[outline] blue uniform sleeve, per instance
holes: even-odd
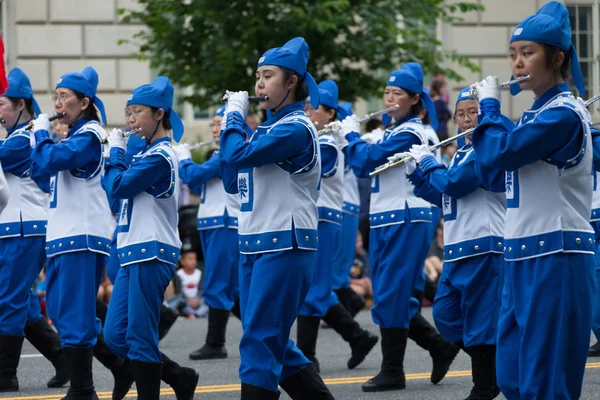
[[[336,147],[326,144],[320,144],[321,156],[321,177],[329,177],[334,175],[338,166],[338,152]]]
[[[227,127],[222,133],[220,140],[220,153],[227,164],[237,170],[265,165],[287,160],[293,163],[291,159],[295,156],[300,156],[312,147],[312,138],[306,127],[300,124],[286,123],[278,125],[271,130],[268,135],[262,135],[250,142],[246,142],[246,133],[244,129],[245,121],[237,111],[228,116]]]
[[[421,163],[424,169],[425,177],[429,180],[430,184],[440,192],[454,198],[461,198],[471,193],[483,184],[476,175],[475,164],[475,154],[471,153],[468,160],[462,162],[448,169],[441,164],[437,163],[433,157],[427,157]]]
[[[93,163],[97,163],[101,156],[101,148],[100,139],[92,132],[83,132],[72,136],[68,139],[55,144],[50,137],[48,131],[40,130],[35,132],[37,144],[32,153],[32,160],[41,168],[47,170],[52,174],[62,171],[78,168],[83,168],[88,165]]]
[[[592,134],[593,146],[593,152],[594,170],[596,171],[600,171],[600,130],[594,129],[592,129],[591,134]]]
[[[114,199],[130,199],[152,187],[167,182],[170,186],[171,174],[171,166],[165,158],[157,154],[144,157],[133,163],[128,170],[125,163],[125,152],[119,148],[112,148],[109,161],[106,165],[105,175],[107,194]]]
[[[0,160],[4,173],[13,173],[16,175],[20,175],[25,172],[29,168],[31,160],[31,151],[30,142],[28,138],[24,136],[19,135],[4,141],[0,147]]]
[[[379,142],[380,143],[369,144],[365,141],[360,139],[360,134],[353,132],[345,136],[349,142],[346,152],[350,165],[357,177],[368,177],[370,172],[379,166],[387,162],[387,158],[397,153],[408,151],[415,144],[422,144],[420,139],[414,134],[406,132],[401,132]]]
[[[106,194],[110,209],[112,214],[118,214],[120,210],[120,200],[115,198],[109,194],[109,190],[107,178],[106,173],[104,173],[101,177],[101,185]],[[105,172],[106,170],[106,161],[105,163]]]
[[[494,99],[484,99],[481,103],[483,119],[473,133],[473,144],[482,163],[490,167],[509,171],[513,171],[539,160],[544,159],[550,159],[559,167],[564,167],[569,159],[574,157],[578,152],[583,139],[583,128],[580,119],[573,110],[563,107],[556,107],[548,109],[537,115],[535,121],[516,126],[511,132],[503,125],[500,112],[500,103]]]
[[[214,155],[207,161],[201,164],[197,164],[189,159],[181,160],[179,167],[179,176],[190,188],[194,193],[199,194],[203,185],[209,180],[216,177],[220,177],[221,174],[220,169],[220,161],[218,155]]]
[[[506,189],[505,180],[505,171],[499,169],[491,168],[481,163],[479,159],[476,159],[474,167],[476,175],[484,188],[488,191],[496,193],[504,193]]]
[[[222,156],[222,153],[219,153],[220,169],[220,173],[221,177],[224,187],[225,191],[230,194],[237,194],[238,192],[237,177],[238,179],[238,171],[225,162]]]
[[[419,197],[431,203],[441,207],[441,203],[442,193],[430,184],[430,183],[423,171],[418,167],[411,175],[407,175],[407,177],[414,187],[414,194]]]

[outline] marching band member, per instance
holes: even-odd
[[[438,288],[433,307],[433,314],[436,326],[445,339],[458,344],[471,356],[473,381],[474,386],[468,399],[493,399],[500,393],[496,385],[495,365],[496,347],[496,330],[499,305],[499,284],[503,262],[503,233],[506,202],[504,191],[504,171],[487,168],[478,163],[472,146],[469,144],[457,151],[448,168],[444,167],[429,149],[429,145],[414,146],[409,153],[392,157],[392,161],[407,154],[411,156],[406,169],[409,178],[415,186],[415,194],[443,208],[444,216],[444,268],[438,284]],[[478,105],[468,88],[460,92],[456,105],[455,120],[460,130],[465,131],[477,125]],[[514,125],[511,120],[506,119],[507,129]],[[415,168],[415,160],[421,167]]]
[[[92,367],[93,348],[100,330],[100,323],[95,317],[96,294],[103,274],[105,259],[109,251],[111,230],[109,206],[100,184],[100,177],[103,170],[102,149],[101,141],[105,134],[95,107],[99,110],[104,124],[106,120],[103,103],[96,95],[98,77],[94,68],[86,67],[83,72],[66,73],[58,80],[53,98],[56,113],[66,113],[63,122],[69,126],[69,136],[56,145],[50,137],[48,116],[42,113],[34,122],[33,129],[36,135],[30,135],[33,162],[42,169],[52,174],[46,248],[47,297],[48,313],[59,333],[71,382],[67,398],[88,399],[96,398],[93,384]]]
[[[129,359],[135,380],[139,399],[150,400],[159,398],[161,376],[164,381],[163,356],[158,349],[158,336],[159,314],[165,291],[174,273],[181,246],[177,230],[178,214],[178,175],[176,158],[171,146],[168,131],[173,129],[173,139],[178,142],[183,134],[183,123],[172,107],[174,89],[167,77],[159,76],[150,84],[142,85],[133,91],[127,103],[129,115],[128,119],[132,128],[140,128],[148,146],[143,152],[135,156],[130,168],[125,163],[126,142],[122,132],[116,129],[109,134],[110,157],[106,165],[105,184],[109,198],[121,200],[121,210],[119,215],[117,245],[121,268],[118,273],[106,318],[105,339],[110,349],[120,357]],[[176,393],[178,398],[192,399],[199,375],[180,369],[182,385],[185,379],[186,393]]]
[[[255,87],[257,96],[268,96],[269,100],[260,103],[261,108],[268,110],[268,119],[260,125],[248,142],[243,128],[249,105],[248,92],[237,92],[230,95],[222,128],[220,153],[223,171],[222,177],[226,190],[231,193],[239,193],[241,204],[239,223],[240,267],[240,305],[244,332],[240,342],[242,399],[275,399],[279,397],[278,384],[294,399],[329,399],[333,398],[312,364],[289,338],[291,329],[309,290],[314,266],[317,260],[317,235],[318,213],[316,203],[319,193],[321,166],[317,135],[314,126],[303,110],[303,101],[310,94],[312,107],[319,106],[319,92],[313,78],[306,70],[308,58],[308,46],[302,37],[291,39],[283,47],[270,49],[259,59]]]
[[[525,111],[512,131],[501,124],[500,109],[501,94],[497,77],[488,77],[476,85],[483,119],[473,134],[473,144],[479,160],[488,167],[506,170],[507,206],[504,238],[505,254],[504,283],[498,328],[497,349],[497,384],[508,399],[576,399],[580,396],[590,336],[594,290],[594,233],[589,223],[590,218],[593,186],[590,123],[587,110],[571,93],[567,82],[569,67],[576,87],[581,94],[585,93],[577,54],[571,42],[571,28],[567,9],[563,4],[553,1],[543,6],[537,13],[524,19],[514,31],[510,40],[511,69],[514,77],[530,75],[530,79],[511,86],[513,96],[522,89],[533,91],[535,98],[532,108]]]
[[[201,195],[198,213],[198,226],[202,248],[205,260],[203,297],[209,307],[208,322],[208,329],[204,346],[188,355],[193,360],[218,359],[227,358],[225,343],[226,326],[231,312],[239,318],[239,248],[234,244],[238,242],[237,228],[240,204],[239,195],[225,193],[220,174],[220,159],[218,151],[213,154],[211,158],[201,165],[195,164],[191,159],[191,152],[185,144],[174,148],[180,163],[179,172],[182,179],[192,191]],[[214,141],[219,141],[221,124],[226,106],[221,106],[214,115],[211,127]]]
[[[16,374],[24,336],[45,356],[52,362],[56,369],[56,374],[48,383],[48,387],[61,387],[69,381],[68,375],[58,336],[48,325],[39,312],[39,302],[31,288],[45,262],[45,239],[48,210],[49,175],[42,172],[39,167],[31,162],[30,132],[25,129],[33,117],[40,114],[39,106],[35,100],[29,79],[22,70],[15,68],[8,75],[8,88],[0,99],[0,118],[7,131],[7,137],[0,146],[0,159],[3,171],[6,175],[4,182],[12,194],[6,208],[0,215],[0,278],[4,283],[0,288],[0,391],[15,391],[19,389]]]
[[[321,157],[321,178],[320,193],[317,203],[319,217],[318,230],[319,239],[317,254],[317,259],[310,288],[298,316],[297,333],[298,347],[308,359],[312,361],[319,372],[320,368],[315,355],[320,320],[322,319],[346,340],[351,345],[352,355],[347,364],[349,369],[353,369],[361,363],[377,342],[378,338],[360,327],[341,303],[333,291],[332,281],[334,276],[333,266],[336,251],[340,245],[343,200],[344,156],[330,132],[318,138]],[[319,126],[323,126],[336,120],[336,111],[338,107],[338,86],[333,80],[325,80],[318,85],[320,103],[318,108],[312,108],[310,104],[306,105],[312,122]],[[349,276],[348,267],[345,274]]]
[[[596,289],[595,294],[593,314],[592,325],[592,331],[597,340],[596,344],[590,347],[588,354],[589,357],[596,357],[600,356],[600,252],[598,251],[600,248],[600,162],[600,130],[592,129],[591,133],[593,139],[594,169],[594,173],[592,206],[592,210],[590,222],[595,232],[596,254],[594,258],[595,262]]]
[[[353,263],[355,252],[356,239],[359,228],[360,199],[357,178],[346,157],[344,155],[343,196],[343,205],[342,210],[343,214],[340,239],[334,256],[333,275],[333,288],[341,304],[347,309],[351,316],[355,316],[365,305],[364,299],[353,291],[350,286],[350,277],[349,270]],[[337,112],[337,119],[342,120],[352,114],[352,106],[348,101],[339,105]]]
[[[446,342],[418,312],[418,300],[411,297],[418,276],[422,271],[430,240],[431,209],[428,203],[413,194],[412,186],[403,173],[397,170],[390,170],[375,177],[372,182],[371,206],[370,215],[371,227],[369,255],[372,272],[374,303],[371,316],[381,329],[383,358],[381,370],[377,376],[363,384],[362,390],[366,392],[405,389],[403,362],[411,320],[418,318],[411,330],[411,336],[423,347],[429,350],[433,360],[432,382],[437,383],[442,380],[458,351],[457,347]],[[429,115],[433,120],[436,114],[431,100],[423,90],[423,75],[421,66],[415,63],[409,63],[390,74],[384,96],[386,107],[398,105],[398,109],[389,113],[397,122],[385,132],[384,138],[377,143],[370,144],[360,139],[358,123],[355,116],[347,117],[342,123],[343,129],[335,133],[337,143],[349,142],[346,153],[357,176],[368,176],[369,172],[386,161],[393,154],[409,150],[412,145],[425,143],[426,139],[423,125],[418,116],[424,106],[430,111]]]

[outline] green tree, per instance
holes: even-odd
[[[120,10],[124,22],[138,20],[148,27],[134,36],[139,44],[139,58],[151,60],[151,65],[181,87],[193,87],[193,94],[184,99],[202,108],[212,105],[225,90],[252,90],[254,83],[254,73],[258,59],[268,49],[280,46],[295,36],[303,36],[310,46],[309,69],[317,81],[329,78],[336,79],[340,87],[340,98],[352,101],[359,97],[379,95],[388,72],[409,61],[419,62],[427,73],[437,68],[446,58],[477,71],[477,66],[455,52],[441,53],[433,29],[438,21],[457,21],[459,13],[482,9],[481,5],[471,2],[448,2],[441,0],[247,0],[138,0],[142,7],[139,11]],[[450,69],[442,69],[450,78],[461,80],[460,76]]]

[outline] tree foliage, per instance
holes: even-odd
[[[435,24],[441,21],[449,22],[457,21],[459,13],[482,9],[476,2],[461,1],[449,3],[443,0],[246,0],[138,0],[142,8],[138,11],[120,10],[123,22],[138,21],[147,26],[135,35],[134,41],[139,43],[139,58],[151,60],[151,65],[181,87],[193,87],[193,94],[184,100],[202,107],[211,106],[226,89],[253,91],[255,69],[258,60],[265,51],[273,47],[279,47],[294,36],[303,36],[310,46],[309,69],[317,81],[328,78],[335,79],[340,87],[340,99],[353,101],[358,97],[379,95],[388,73],[408,61],[420,62],[426,73],[441,68],[451,79],[462,79],[453,70],[438,67],[448,58],[476,71],[476,65],[454,52],[446,53],[439,51],[440,45],[435,36]]]

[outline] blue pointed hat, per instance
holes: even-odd
[[[215,113],[213,117],[224,117],[226,109],[226,107],[225,105],[221,105],[215,112]]]
[[[134,104],[144,105],[163,109],[168,117],[173,131],[173,138],[176,142],[180,141],[184,133],[184,128],[182,120],[173,108],[174,87],[166,76],[159,76],[150,83],[142,85],[133,90],[127,102],[127,106]]]
[[[431,124],[435,131],[437,128],[437,117],[435,107],[428,93],[423,89],[423,72],[422,67],[417,63],[411,62],[405,64],[399,69],[391,72],[387,82],[387,86],[394,86],[419,94],[423,105],[427,109]],[[390,118],[385,113],[381,120],[387,120],[389,124]]]
[[[106,114],[104,104],[96,95],[98,83],[98,75],[94,68],[88,66],[81,72],[73,72],[67,73],[61,76],[56,84],[56,88],[67,88],[81,93],[90,99],[92,104],[96,106],[100,112],[102,121],[106,126]]]
[[[340,121],[344,119],[349,116],[353,115],[352,104],[353,103],[347,102],[342,102],[338,107],[338,118]]]
[[[313,77],[307,70],[307,66],[309,54],[309,49],[308,45],[303,37],[297,37],[287,42],[284,46],[277,48],[273,48],[265,52],[258,62],[258,67],[265,65],[272,65],[289,69],[297,73],[307,85],[311,104],[315,110],[319,105],[319,93],[317,85]]]
[[[3,96],[31,100],[34,111],[36,115],[40,115],[41,111],[39,106],[33,95],[32,87],[29,79],[25,73],[19,68],[13,68],[9,73],[7,77],[8,83],[8,87]]]
[[[572,32],[567,8],[562,3],[555,1],[551,1],[539,9],[537,13],[526,18],[518,25],[511,36],[510,43],[517,41],[531,41],[558,47],[571,55],[571,73],[573,81],[581,96],[585,96],[584,79],[580,68],[578,56],[574,46],[571,41]],[[518,94],[521,90],[519,84],[512,84],[510,90],[512,95]]]
[[[338,96],[339,90],[337,84],[332,80],[324,80],[318,84],[319,96],[320,105],[323,105],[333,109],[337,110],[338,106]]]

